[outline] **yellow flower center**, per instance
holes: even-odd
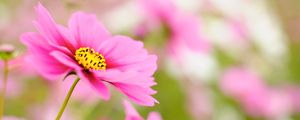
[[[77,49],[74,56],[78,63],[82,65],[85,69],[90,70],[88,69],[99,70],[105,70],[106,68],[106,64],[105,59],[102,54],[99,53],[94,51],[94,49],[90,49],[89,47],[82,47],[78,49]]]

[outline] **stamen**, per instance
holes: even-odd
[[[99,53],[94,51],[94,49],[90,49],[89,47],[82,47],[78,49],[77,49],[74,56],[78,63],[84,67],[85,69],[90,70],[88,69],[99,70],[105,70],[106,68],[106,64],[105,59],[102,54]]]

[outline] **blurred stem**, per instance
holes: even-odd
[[[76,78],[69,91],[68,92],[68,93],[65,99],[63,104],[60,109],[59,113],[57,115],[56,120],[60,120],[61,117],[65,109],[72,94],[74,90],[74,89],[78,82],[79,82],[80,78]]]
[[[2,120],[3,116],[4,110],[5,97],[7,84],[9,69],[8,68],[8,60],[4,60],[3,73],[4,71],[3,76],[2,87],[0,99],[0,120]]]

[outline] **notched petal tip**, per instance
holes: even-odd
[[[49,14],[47,10],[40,1],[39,3],[38,1],[38,3],[34,8],[37,14]]]

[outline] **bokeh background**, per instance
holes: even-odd
[[[74,78],[73,75],[64,80],[49,81],[42,77],[23,60],[26,55],[26,48],[20,41],[19,37],[23,32],[35,31],[32,22],[35,18],[34,6],[40,2],[47,8],[58,23],[65,25],[73,12],[78,11],[83,11],[96,14],[99,20],[114,34],[122,34],[144,42],[147,49],[159,56],[158,69],[154,76],[158,84],[153,88],[159,92],[155,96],[160,103],[152,107],[135,106],[142,116],[146,116],[151,111],[159,111],[164,120],[300,120],[300,4],[300,0],[160,0],[26,0],[0,0],[0,44],[12,44],[15,48],[15,58],[10,61],[9,66],[10,70],[4,115],[27,120],[53,120]],[[118,120],[126,118],[122,102],[123,96],[115,90],[111,89],[113,93],[112,100],[104,101],[91,89],[83,83],[79,83],[71,99],[63,118],[65,120]],[[1,62],[0,77],[3,71]]]

